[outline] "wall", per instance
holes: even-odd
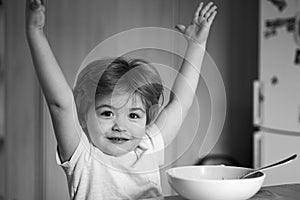
[[[5,161],[4,137],[5,133],[5,69],[4,65],[5,51],[4,45],[0,45],[0,163],[4,163]],[[5,32],[5,28],[4,30],[5,25],[4,20],[5,22],[4,7],[0,0],[0,44],[3,44],[5,40],[4,34]],[[4,193],[5,187],[4,188],[5,183],[5,179],[3,178],[1,179],[0,180],[0,199],[2,199],[2,194]],[[5,175],[5,167],[4,165],[0,165],[0,177],[4,177]]]
[[[38,199],[42,190],[41,174],[43,161],[40,149],[41,149],[42,133],[40,124],[41,114],[41,95],[33,69],[29,51],[25,39],[24,18],[25,14],[24,10],[25,1],[13,0],[3,2],[5,13],[5,42],[0,45],[4,45],[5,51],[4,63],[5,73],[4,82],[5,80],[5,103],[6,101],[5,111],[0,111],[5,113],[5,136],[2,144],[4,147],[5,161],[0,164],[5,167],[4,177],[0,177],[5,183],[0,188],[4,188],[4,199]]]
[[[226,82],[228,106],[227,123],[227,132],[221,140],[228,150],[228,154],[232,155],[243,166],[252,167],[252,143],[254,128],[252,125],[252,88],[253,80],[256,80],[258,76],[258,29],[259,17],[258,1],[248,1],[230,0],[231,3],[227,5],[228,11],[228,23],[223,25],[228,27],[223,29],[228,31],[228,44],[225,48],[227,60],[225,69],[227,75]]]

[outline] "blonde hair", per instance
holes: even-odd
[[[78,117],[80,122],[83,127],[85,126],[85,116],[89,108],[95,101],[95,97],[99,95],[110,95],[116,91],[127,92],[133,95],[139,95],[146,110],[147,117],[146,124],[151,123],[157,116],[159,109],[163,102],[163,88],[161,77],[155,67],[149,63],[141,59],[128,59],[121,57],[116,58],[112,58],[93,61],[82,70],[78,76],[74,89],[74,96],[77,108]],[[162,101],[160,102],[162,96]]]

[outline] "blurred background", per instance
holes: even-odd
[[[27,199],[68,199],[67,182],[62,169],[56,164],[55,157],[56,144],[51,124],[51,120],[34,72],[28,47],[25,38],[24,23],[25,19],[24,10],[25,0],[1,0],[0,7],[0,199],[12,199],[16,200]],[[190,147],[181,156],[161,171],[174,166],[185,165],[208,164],[224,164],[247,167],[254,167],[255,163],[254,150],[256,144],[253,139],[254,133],[258,128],[253,125],[253,82],[259,78],[260,29],[259,10],[260,0],[215,0],[214,2],[218,7],[218,14],[212,26],[207,46],[207,50],[220,72],[225,86],[227,111],[224,127],[218,141],[206,157],[199,157],[199,149],[201,145],[201,135],[206,132],[210,115],[210,108],[209,92],[202,78],[197,93],[197,105],[200,105],[201,119],[196,130],[198,137],[194,139]],[[68,81],[72,86],[79,67],[86,55],[98,44],[113,35],[126,30],[142,27],[160,27],[172,29],[179,23],[186,25],[190,23],[194,12],[199,0],[132,0],[44,0],[47,8],[45,31],[55,55]],[[190,124],[195,113],[191,111],[180,131],[180,135],[165,155],[172,159],[185,139],[189,141],[189,134],[195,132],[195,124]],[[166,181],[164,174],[162,173],[163,190],[166,195],[173,194]],[[179,65],[178,59],[171,56],[167,58],[166,63],[173,63],[175,70]]]

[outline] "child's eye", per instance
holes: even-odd
[[[113,116],[113,112],[109,111],[103,111],[105,112],[101,112],[100,115],[104,117],[112,117]]]
[[[130,113],[129,116],[131,119],[139,119],[140,117],[138,114],[134,113]]]

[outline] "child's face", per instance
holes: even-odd
[[[120,156],[131,151],[135,149],[145,135],[146,131],[146,111],[140,97],[136,95],[132,96],[122,93],[124,94],[109,96],[103,96],[96,98],[95,105],[96,113],[96,117],[94,112],[88,112],[87,124],[90,137],[93,143],[103,152],[110,155],[116,156]]]

